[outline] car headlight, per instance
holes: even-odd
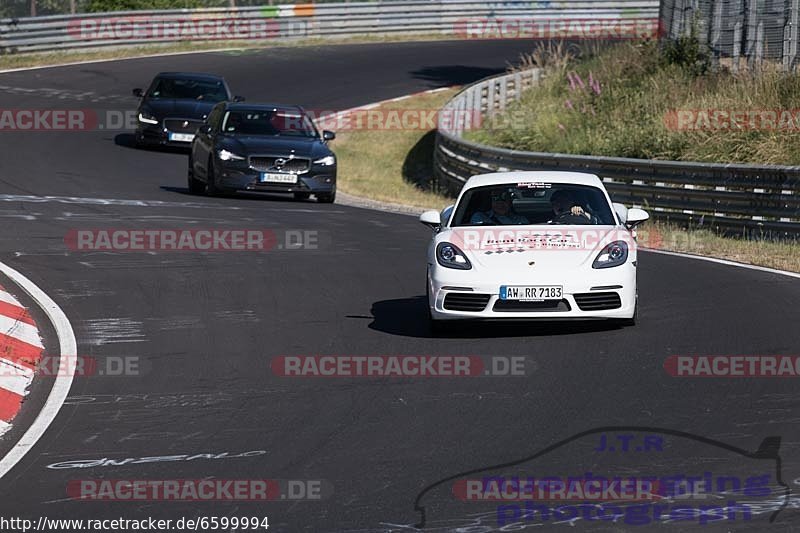
[[[331,166],[335,164],[336,164],[336,159],[334,155],[330,155],[314,161],[312,162],[315,164],[325,166]]]
[[[437,262],[444,267],[464,270],[468,270],[472,268],[471,264],[463,252],[456,246],[447,242],[442,242],[437,245],[436,254]]]
[[[159,122],[157,118],[151,113],[145,112],[140,111],[138,115],[138,120],[143,123],[155,125]]]
[[[592,267],[596,269],[615,267],[623,264],[627,261],[628,255],[628,245],[623,241],[617,241],[610,243],[603,248],[594,261]]]
[[[220,160],[225,161],[240,161],[245,159],[245,157],[236,154],[227,150],[223,149],[218,152],[218,156]]]

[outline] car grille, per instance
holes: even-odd
[[[171,132],[180,133],[195,133],[197,129],[205,122],[197,120],[173,119],[164,119],[164,127]]]
[[[251,169],[261,172],[277,172],[294,173],[298,174],[308,171],[310,164],[309,159],[274,156],[251,156],[249,159],[249,165]],[[283,163],[279,166],[276,165],[276,160],[283,159]]]
[[[491,295],[487,294],[463,293],[448,293],[445,297],[443,305],[444,309],[455,311],[478,312],[483,311],[491,298]]]
[[[575,294],[574,297],[579,308],[583,311],[591,311],[615,309],[621,307],[621,301],[618,293],[614,292],[602,292],[598,293],[587,293]]]
[[[510,312],[527,312],[531,311],[544,312],[566,312],[572,310],[567,300],[551,300],[538,302],[528,301],[504,300],[497,300],[493,307],[493,311]]]

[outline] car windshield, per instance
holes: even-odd
[[[228,99],[227,91],[223,82],[219,81],[188,79],[158,78],[153,84],[147,95],[149,98],[168,99],[180,99],[199,100],[211,102],[220,102]]]
[[[268,136],[317,137],[317,131],[307,115],[276,110],[237,110],[227,112],[223,120],[222,132],[228,134]]]
[[[457,207],[451,226],[510,225],[544,225],[551,224],[612,225],[616,223],[613,213],[604,193],[600,188],[590,186],[558,183],[522,182],[479,187],[472,188],[464,193]]]

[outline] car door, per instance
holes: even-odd
[[[214,140],[218,132],[225,107],[224,103],[220,103],[213,108],[203,126],[197,130],[192,146],[192,158],[194,175],[199,178],[205,179],[207,176],[207,167],[210,157],[213,153],[214,145]]]

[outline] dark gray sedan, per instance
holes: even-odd
[[[193,140],[188,168],[188,186],[192,193],[205,193],[211,195],[239,190],[275,193],[292,193],[296,199],[307,199],[312,193],[321,203],[331,203],[335,201],[337,164],[336,157],[326,143],[336,136],[330,131],[319,132],[311,120],[301,107],[223,102],[215,106]]]

